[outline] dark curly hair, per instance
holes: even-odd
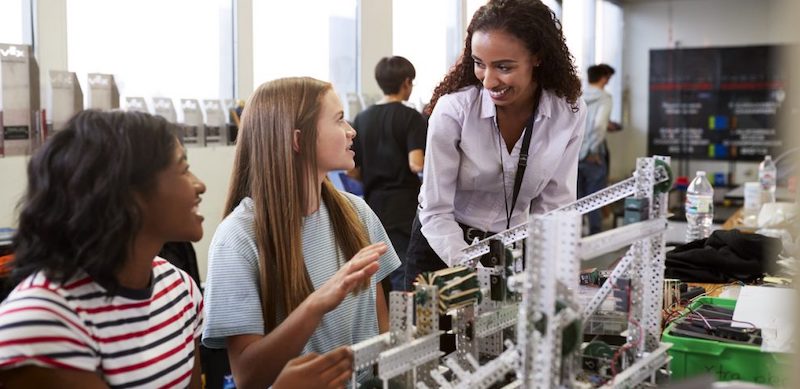
[[[17,283],[36,271],[44,271],[48,278],[58,282],[66,282],[82,269],[112,294],[120,288],[115,276],[132,251],[133,240],[141,226],[141,212],[134,198],[134,192],[149,194],[155,187],[156,174],[166,168],[173,159],[177,140],[175,127],[162,118],[139,112],[104,112],[89,110],[76,114],[69,122],[66,128],[58,132],[37,151],[29,163],[27,171],[28,181],[26,193],[20,203],[19,227],[13,242],[15,254],[12,277]]]
[[[435,90],[425,113],[430,114],[440,97],[471,85],[480,87],[481,83],[475,75],[471,44],[473,33],[477,31],[501,30],[511,34],[523,41],[530,52],[538,57],[541,62],[535,71],[536,80],[542,88],[554,92],[558,97],[565,98],[575,113],[578,109],[578,100],[581,94],[581,84],[563,35],[561,24],[553,12],[539,0],[492,0],[476,11],[468,27],[463,54]]]

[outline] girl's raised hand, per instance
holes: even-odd
[[[352,291],[359,285],[378,271],[379,267],[378,258],[389,249],[385,243],[381,242],[367,246],[363,248],[337,271],[324,285],[309,296],[312,306],[319,313],[323,315],[332,310]]]

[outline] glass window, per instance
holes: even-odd
[[[466,20],[464,24],[465,35],[466,33],[466,28],[469,24],[477,9],[486,4],[489,0],[466,0]]]
[[[409,102],[419,109],[429,102],[434,88],[441,82],[449,68],[454,64],[463,47],[463,28],[458,18],[458,5],[456,1],[404,0],[402,1],[393,1],[393,54],[405,57],[411,61],[417,71],[414,86]]]
[[[125,96],[143,96],[150,102],[152,97],[170,97],[177,104],[180,98],[233,98],[233,41],[232,30],[233,16],[231,0],[148,0],[126,1],[91,0],[67,0],[68,70],[76,72],[85,92],[87,88],[87,73],[109,73],[114,75],[123,101],[120,107],[125,107]]]
[[[555,13],[556,17],[560,20],[562,20],[562,6],[561,1],[563,0],[543,0],[542,2],[546,5]]]
[[[356,92],[357,62],[357,0],[295,0],[291,1],[253,1],[253,59],[255,87],[266,81],[282,77],[299,76],[308,76],[331,82],[339,95],[343,97],[349,92]]]
[[[0,43],[15,44],[30,44],[31,16],[30,0],[1,0],[0,5]]]
[[[465,30],[476,10],[486,4],[489,0],[466,0],[466,17]],[[546,5],[556,14],[557,18],[561,19],[561,10],[562,8],[560,0],[545,0],[541,1]]]
[[[615,74],[610,80],[605,89],[612,95],[613,101],[611,120],[621,122],[622,105],[623,63],[623,31],[624,25],[622,8],[618,5],[606,0],[598,0],[596,11],[596,40],[595,55],[596,63],[604,63],[610,65],[615,69]]]

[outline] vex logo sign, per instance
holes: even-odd
[[[172,100],[167,98],[154,98],[153,100],[155,109],[160,109],[171,110],[173,107]]]
[[[25,52],[19,49],[15,46],[14,45],[10,45],[5,49],[0,48],[0,57],[19,58],[24,58],[25,54]]]
[[[89,85],[92,86],[102,86],[106,87],[110,85],[110,77],[100,74],[90,74],[88,77]]]

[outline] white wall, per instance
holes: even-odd
[[[358,49],[359,63],[359,92],[363,94],[382,96],[382,93],[374,77],[374,68],[381,58],[393,55],[392,0],[360,0],[358,20],[359,20],[358,37],[360,45]]]
[[[627,177],[635,167],[635,159],[647,154],[648,109],[649,51],[653,49],[731,46],[786,43],[795,38],[792,32],[788,14],[781,12],[783,4],[776,0],[673,0],[669,1],[641,1],[624,3],[625,37],[624,54],[624,74],[623,86],[627,100],[622,103],[629,111],[629,115],[623,115],[626,120],[623,131],[609,135],[608,140],[612,157],[611,178]],[[757,166],[753,163],[738,163],[737,168],[737,181],[748,181],[757,177]],[[689,170],[704,169],[711,171],[727,171],[728,162],[703,162],[690,164]]]
[[[252,0],[234,0],[234,11],[236,19],[234,32],[235,94],[235,98],[244,100],[246,101],[254,90],[253,41],[253,21],[251,16],[253,11],[253,5]]]
[[[47,86],[50,70],[68,70],[66,0],[36,0],[35,5],[35,43],[35,54],[40,73],[40,84],[42,103],[42,107],[45,107]]]
[[[206,184],[207,191],[202,197],[202,201],[198,210],[204,217],[203,227],[204,231],[203,238],[194,244],[201,280],[206,280],[208,250],[211,240],[218,225],[222,220],[224,209],[223,209],[228,189],[235,151],[235,146],[226,146],[222,147],[188,148],[188,159],[192,172]]]
[[[16,208],[17,204],[24,193],[27,183],[26,169],[29,157],[16,156],[0,157],[0,228],[5,227],[17,227],[17,217]]]

